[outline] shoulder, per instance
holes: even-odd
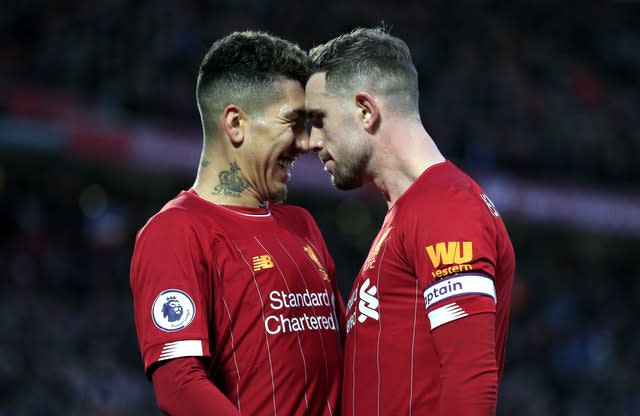
[[[400,218],[404,218],[408,227],[414,227],[418,224],[427,222],[430,228],[437,227],[441,224],[450,227],[464,226],[480,222],[491,221],[492,216],[483,197],[484,191],[471,177],[450,162],[447,163],[430,172],[426,171],[407,191],[399,202],[397,209]]]
[[[165,238],[188,234],[193,230],[204,227],[203,223],[206,216],[205,211],[197,199],[191,197],[188,192],[182,192],[166,203],[159,211],[149,218],[145,224],[138,232],[137,239],[159,235]]]
[[[288,204],[273,204],[270,208],[273,214],[276,218],[281,219],[288,221],[295,222],[311,222],[315,223],[315,221],[310,213],[304,208],[300,206]]]
[[[319,232],[319,228],[315,220],[309,211],[302,207],[296,205],[286,204],[275,204],[270,208],[275,219],[280,223],[299,232],[304,233],[312,232],[313,233]]]

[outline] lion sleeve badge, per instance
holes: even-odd
[[[193,321],[196,311],[195,304],[190,296],[186,293],[177,289],[169,289],[163,291],[158,295],[153,303],[151,314],[155,325],[159,329],[166,332],[174,332],[179,331],[185,328]]]

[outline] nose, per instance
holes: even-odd
[[[298,153],[308,153],[310,149],[309,148],[309,135],[306,128],[300,130],[296,135],[294,141],[295,148]]]
[[[309,150],[315,152],[321,151],[324,147],[324,141],[321,130],[315,127],[311,127],[309,135]]]

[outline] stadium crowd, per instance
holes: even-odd
[[[0,16],[0,22],[12,36],[0,46],[0,85],[4,88],[25,84],[59,89],[83,96],[110,113],[151,116],[169,123],[193,126],[198,121],[193,94],[199,59],[214,38],[233,29],[260,28],[297,42],[306,49],[354,26],[384,24],[408,42],[421,75],[422,111],[425,123],[445,152],[480,168],[508,169],[525,175],[637,185],[640,174],[638,164],[632,162],[640,151],[640,141],[635,133],[640,129],[637,70],[640,65],[640,36],[636,25],[640,9],[634,1],[562,3],[520,0],[503,4],[484,4],[467,0],[455,3],[407,1],[399,8],[391,2],[358,0],[330,2],[321,10],[290,0],[268,2],[252,1],[183,2],[177,11],[175,3],[167,0],[131,3],[126,1],[72,2],[53,6],[46,2],[33,0],[16,3]]]
[[[151,118],[159,125],[199,127],[193,94],[198,61],[211,40],[233,29],[258,28],[289,38],[308,48],[354,26],[384,24],[408,41],[421,74],[423,121],[447,156],[471,171],[498,171],[536,180],[599,186],[631,192],[640,184],[640,101],[638,73],[640,69],[640,5],[634,1],[588,2],[515,1],[506,3],[404,1],[402,7],[378,0],[329,2],[322,10],[292,1],[191,2],[143,1],[70,2],[63,4],[30,0],[3,7],[0,24],[8,35],[0,46],[0,91],[28,88],[59,91],[87,102],[114,118]],[[190,186],[192,178],[118,170],[74,160],[32,156],[0,147],[0,285],[3,295],[0,377],[0,415],[124,415],[157,414],[150,382],[145,379],[135,337],[128,276],[133,237],[145,219],[178,190]],[[640,276],[634,261],[638,239],[557,227],[533,226],[520,218],[506,217],[518,258],[506,367],[499,398],[498,415],[640,415],[640,338],[635,317],[639,314]],[[308,207],[317,219],[336,260],[341,286],[347,291],[385,211],[380,200],[328,199],[307,191],[291,195],[292,202]],[[0,117],[13,117],[0,97]]]

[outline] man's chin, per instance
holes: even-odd
[[[335,188],[346,191],[356,189],[363,185],[361,181],[351,180],[345,180],[341,178],[336,178],[336,176],[332,174],[331,178],[332,184],[333,184]]]
[[[288,189],[286,185],[282,185],[282,187],[280,190],[272,192],[270,196],[270,198],[271,202],[276,203],[281,203],[285,202],[287,197],[288,191]]]

